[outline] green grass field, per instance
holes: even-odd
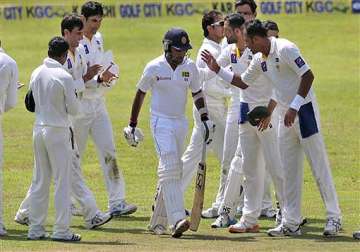
[[[261,230],[260,234],[230,234],[225,229],[213,231],[210,227],[211,220],[203,220],[198,233],[188,232],[181,239],[175,240],[167,236],[158,237],[149,233],[146,228],[151,212],[151,206],[156,183],[156,173],[157,161],[149,128],[149,96],[141,112],[139,125],[145,132],[145,141],[136,149],[128,147],[122,136],[122,130],[127,124],[136,84],[146,63],[151,59],[162,53],[161,41],[164,33],[170,26],[180,26],[189,31],[191,42],[194,48],[190,57],[194,58],[202,40],[201,16],[140,19],[104,19],[101,31],[104,37],[106,49],[112,49],[121,70],[120,82],[107,94],[107,105],[113,124],[117,148],[117,156],[126,180],[127,201],[138,204],[139,210],[132,216],[115,219],[100,229],[90,231],[83,229],[83,220],[79,217],[73,217],[71,228],[82,235],[83,241],[77,244],[69,244],[46,241],[26,241],[27,227],[14,224],[13,217],[31,182],[33,161],[32,140],[32,127],[34,116],[25,110],[23,100],[26,88],[21,89],[18,94],[19,100],[17,107],[3,116],[2,123],[4,138],[3,192],[4,198],[4,219],[9,235],[0,239],[0,251],[120,251],[124,250],[139,251],[185,251],[230,251],[234,250],[249,251],[360,251],[360,244],[351,238],[352,232],[360,228],[360,202],[359,141],[360,137],[359,124],[360,16],[348,14],[335,14],[309,15],[297,15],[259,16],[263,19],[270,18],[278,22],[281,36],[295,42],[301,49],[304,56],[310,64],[315,74],[314,86],[320,106],[322,118],[322,131],[325,139],[343,216],[343,230],[337,238],[326,239],[322,236],[325,214],[324,207],[310,170],[307,164],[304,170],[303,203],[303,214],[310,221],[303,229],[304,235],[297,238],[269,238],[264,231],[273,226],[273,221],[260,219]],[[20,82],[28,83],[31,71],[41,64],[46,54],[47,42],[51,37],[60,33],[60,19],[40,20],[7,21],[0,19],[0,37],[3,46],[12,57],[16,59],[20,70]],[[104,211],[107,206],[107,197],[103,180],[93,144],[90,140],[83,163],[83,171],[87,182],[94,193],[99,207]],[[204,207],[208,207],[214,199],[218,184],[219,162],[211,155],[208,161],[208,173],[205,203]],[[51,232],[54,219],[53,198],[51,198],[47,230]],[[186,206],[190,209],[192,200],[192,190],[186,193]],[[189,101],[187,113],[192,126],[191,105]]]

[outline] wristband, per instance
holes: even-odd
[[[304,104],[305,98],[304,98],[298,94],[297,94],[293,100],[290,105],[290,109],[291,108],[297,111],[298,111],[303,104]]]
[[[219,77],[220,77],[225,81],[229,83],[232,83],[232,81],[234,77],[234,73],[226,70],[224,68],[220,68],[219,72],[217,73]]]
[[[130,121],[129,124],[130,127],[135,128],[137,126],[137,122]]]

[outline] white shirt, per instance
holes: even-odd
[[[0,114],[1,114],[9,110],[15,106],[17,102],[17,93],[18,71],[17,63],[0,48]]]
[[[192,94],[201,90],[198,70],[195,64],[191,59],[185,58],[183,63],[177,66],[177,67],[174,71],[167,61],[164,55],[162,55],[149,62],[145,68],[141,78],[137,84],[137,88],[144,92],[146,92],[151,89],[152,90],[151,105],[151,111],[152,115],[170,118],[181,118],[185,116],[185,110],[187,98],[187,92],[190,87]]]
[[[64,65],[63,65],[65,70],[73,77],[75,87],[77,91],[77,92],[81,92],[85,90],[85,84],[83,78],[87,71],[87,66],[84,49],[82,45],[79,45],[75,50],[75,54],[74,54],[69,50],[68,52],[66,61]]]
[[[103,47],[103,42],[102,35],[98,32],[94,35],[90,41],[85,35],[80,42],[84,49],[87,66],[91,66],[95,64],[101,64],[102,62],[104,50]],[[92,79],[85,83],[85,89],[83,93],[82,98],[87,99],[91,99],[102,98],[104,95],[104,89],[100,88],[100,86],[97,82],[97,75]]]
[[[249,48],[245,48],[242,54],[240,52],[236,45],[237,44],[231,44],[223,50],[220,56],[216,61],[222,66],[226,66],[230,64],[233,72],[239,75],[246,71],[253,57],[253,54]],[[236,87],[233,87],[233,92],[240,95],[240,101],[247,103],[265,103],[269,101],[271,97],[272,91],[272,86],[268,82],[265,77],[260,75],[254,82],[251,86],[244,90],[242,90]]]
[[[243,81],[250,86],[254,84],[255,80],[261,75],[264,75],[269,82],[274,86],[275,96],[275,100],[284,106],[288,107],[296,95],[299,87],[302,75],[307,72],[310,68],[302,57],[299,50],[296,45],[286,39],[270,37],[271,45],[269,56],[267,58],[260,53],[255,55],[247,70],[241,75]],[[311,101],[313,96],[313,92],[311,88],[305,99],[305,103]]]
[[[204,82],[202,82],[202,88],[205,94],[208,95],[212,96],[213,98],[220,99],[226,97],[225,95],[227,92],[226,84],[221,78],[216,75],[211,78],[206,80],[200,80]],[[221,51],[221,44],[219,44],[213,41],[206,38],[204,38],[203,42],[198,52],[197,58],[196,60],[196,64],[199,69],[206,69],[207,67],[206,63],[201,59],[201,52],[205,50],[207,50],[216,58],[220,55]]]
[[[64,70],[62,65],[57,61],[50,58],[46,58],[41,66],[34,70],[31,76],[30,83],[30,87],[34,97],[35,105],[35,125],[58,127],[69,127],[70,125],[69,115],[76,115],[79,109],[79,104],[76,97],[74,82],[72,76]]]

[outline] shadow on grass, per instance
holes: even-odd
[[[95,229],[92,229],[91,232],[99,232],[112,233],[116,234],[117,233],[121,233],[140,234],[146,234],[150,232],[146,229],[138,228],[110,228],[105,226],[103,227],[99,227]],[[72,226],[72,227],[80,229],[81,230],[83,230],[90,231],[87,229],[83,226]]]
[[[123,246],[136,245],[136,243],[132,243],[117,241],[91,241],[83,240],[79,242],[66,242],[52,241],[51,238],[42,239],[37,241],[31,240],[27,240],[27,232],[25,232],[20,230],[8,229],[8,235],[6,236],[2,236],[0,240],[13,240],[25,242],[45,242],[49,241],[59,243],[64,243],[69,244],[67,243],[83,245],[85,244],[94,245],[108,245],[113,246],[115,245],[119,246]],[[105,231],[103,230],[98,230],[101,231]]]
[[[202,240],[206,241],[207,240],[212,241],[216,240],[225,241],[232,241],[251,242],[256,242],[256,237],[246,236],[235,236],[235,235],[230,237],[228,236],[210,235],[196,234],[192,234],[186,233],[180,238],[183,240]],[[164,238],[174,239],[169,236],[165,237],[165,236],[161,237]]]
[[[121,216],[119,217],[113,217],[111,221],[124,221],[128,222],[133,221],[146,221],[146,222],[150,221],[150,217],[148,216]]]

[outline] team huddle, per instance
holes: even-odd
[[[190,185],[200,163],[204,163],[207,149],[213,150],[220,164],[220,177],[217,195],[211,207],[201,212],[201,218],[214,218],[211,228],[227,228],[232,233],[259,233],[258,218],[262,216],[275,219],[275,227],[267,231],[268,236],[299,236],[306,221],[301,214],[301,197],[304,154],[308,160],[326,209],[324,236],[336,236],[341,229],[341,212],[320,127],[319,111],[312,85],[314,74],[294,43],[278,37],[279,30],[276,22],[256,20],[256,3],[252,0],[240,0],[235,2],[235,13],[226,16],[215,10],[203,14],[202,25],[204,39],[194,63],[186,54],[192,48],[187,32],[180,28],[171,28],[162,39],[164,53],[147,64],[136,87],[137,91],[133,101],[129,124],[124,130],[124,136],[130,146],[135,147],[143,140],[142,130],[137,127],[138,118],[146,93],[151,91],[150,126],[159,162],[157,172],[158,180],[152,214],[148,229],[158,235],[166,234],[169,229],[173,238],[180,238],[191,226],[187,216],[193,214],[184,207],[184,192]],[[41,65],[33,71],[25,101],[26,109],[36,114],[33,131],[34,167],[32,183],[15,216],[15,222],[29,226],[28,239],[37,240],[49,237],[44,227],[47,216],[50,184],[53,176],[56,215],[51,239],[57,241],[81,241],[81,236],[70,230],[71,215],[83,215],[85,228],[91,229],[104,225],[113,218],[134,213],[138,207],[125,201],[125,181],[116,158],[116,151],[111,123],[105,103],[105,95],[118,79],[119,69],[113,59],[111,51],[104,52],[102,35],[98,32],[104,14],[102,4],[90,0],[81,7],[81,15],[72,14],[65,16],[61,23],[61,35],[51,39],[48,45],[48,56]],[[89,134],[94,141],[108,192],[108,212],[102,212],[98,208],[93,194],[86,184],[81,169],[81,160],[84,154]],[[1,111],[6,112],[16,105],[16,91],[19,86],[16,62],[0,50],[0,75],[5,85]],[[188,124],[185,114],[188,88],[192,93],[194,125],[189,143],[184,152],[184,141],[188,132]],[[7,234],[0,214],[0,235]],[[278,207],[273,209],[273,193]],[[354,238],[360,239],[360,232],[354,232]],[[2,209],[2,200],[0,196],[0,213]],[[241,214],[241,218],[237,221],[236,214]]]

